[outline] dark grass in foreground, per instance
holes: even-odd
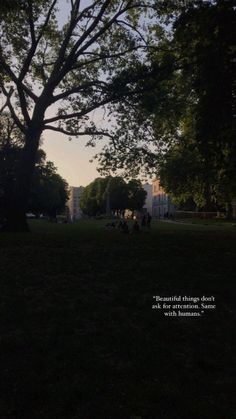
[[[138,235],[124,235],[116,231],[107,231],[102,227],[105,222],[80,222],[74,225],[51,225],[45,222],[33,222],[31,235],[0,235],[1,269],[1,374],[2,382],[0,416],[5,419],[124,419],[128,418],[187,419],[236,419],[234,388],[235,384],[234,354],[235,332],[235,289],[236,227],[165,224],[156,222],[150,233],[144,232]],[[188,295],[193,296],[212,295],[216,297],[217,308],[215,312],[206,312],[202,318],[165,318],[158,310],[152,310],[153,295]]]

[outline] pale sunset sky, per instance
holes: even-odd
[[[96,177],[100,176],[96,169],[96,162],[90,163],[89,161],[93,156],[97,152],[98,148],[85,147],[86,140],[82,139],[74,139],[68,142],[68,138],[63,134],[52,132],[48,132],[44,137],[43,148],[47,155],[47,160],[54,162],[59,174],[68,182],[70,186],[85,186],[92,182]]]
[[[96,143],[96,147],[86,147],[86,144],[90,137],[86,136],[82,136],[79,138],[73,138],[70,142],[67,136],[61,133],[47,130],[43,134],[42,148],[46,153],[47,159],[53,162],[57,168],[60,175],[67,181],[70,186],[86,186],[97,177],[102,176],[96,171],[97,163],[95,160],[93,163],[89,162],[97,152],[101,150],[106,141],[105,139]],[[100,118],[91,118],[95,121]],[[48,113],[53,116],[53,113]]]

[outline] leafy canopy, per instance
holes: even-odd
[[[29,202],[27,206],[27,211],[37,214],[43,213],[52,216],[64,209],[68,195],[68,186],[65,180],[57,173],[57,169],[52,162],[46,160],[46,153],[40,148],[37,153],[36,161],[36,165],[31,188]],[[11,193],[13,184],[17,175],[17,168],[20,162],[20,159],[24,144],[24,140],[22,134],[12,121],[8,113],[4,113],[0,118],[0,126],[1,130],[0,141],[0,214],[1,218],[5,218],[7,209],[6,202],[8,198],[8,194]]]
[[[130,180],[127,184],[122,177],[114,177],[108,176],[104,178],[97,178],[83,190],[80,200],[80,206],[84,213],[91,216],[103,214],[107,212],[107,206],[109,200],[109,209],[113,212],[122,211],[126,209],[135,210],[140,210],[144,205],[146,196],[146,192],[142,187],[141,182],[137,180]]]
[[[127,173],[136,174],[140,172],[158,173],[165,187],[180,203],[193,198],[198,206],[210,206],[222,201],[231,202],[235,195],[236,157],[235,139],[236,127],[236,86],[235,82],[236,66],[236,13],[234,1],[218,0],[220,1],[195,1],[186,3],[173,18],[173,26],[169,38],[163,37],[158,49],[148,52],[153,70],[149,79],[139,81],[146,93],[126,98],[122,104],[110,105],[116,109],[119,126],[116,137],[99,156],[102,170],[122,169]],[[174,13],[179,9],[172,4]]]
[[[131,81],[141,77],[140,66],[147,58],[147,49],[152,40],[149,34],[149,25],[144,25],[145,19],[151,20],[156,12],[156,4],[154,0],[138,1],[132,0],[120,1],[100,0],[83,2],[78,0],[66,1],[60,4],[58,0],[24,0],[19,3],[19,8],[7,10],[1,16],[0,58],[1,72],[0,83],[1,93],[5,100],[3,107],[7,107],[14,121],[25,135],[36,120],[40,131],[48,130],[59,131],[70,136],[89,135],[96,136],[109,135],[107,129],[99,130],[89,116],[92,111],[111,102],[117,102],[124,96],[132,95],[136,86]]]

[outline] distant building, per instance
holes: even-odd
[[[143,209],[145,212],[149,212],[151,216],[152,214],[152,199],[153,201],[152,192],[152,185],[147,183],[142,185],[143,189],[147,192],[146,199]]]
[[[69,198],[67,202],[67,205],[69,213],[70,220],[73,221],[80,219],[82,215],[82,211],[80,207],[80,197],[84,188],[83,186],[75,187],[73,187],[73,186],[69,188]]]
[[[232,215],[235,220],[236,218],[236,199],[234,199],[232,203]]]
[[[159,218],[162,218],[173,215],[175,210],[174,206],[171,202],[170,196],[168,195],[160,185],[160,179],[156,179],[152,181],[152,216]]]

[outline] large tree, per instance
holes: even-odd
[[[101,165],[110,170],[114,167],[137,173],[142,167],[146,171],[156,172],[163,177],[165,188],[180,200],[189,199],[191,194],[197,205],[211,210],[218,203],[226,202],[230,213],[231,202],[236,193],[235,189],[236,171],[236,144],[235,140],[236,130],[236,85],[235,81],[236,67],[236,17],[235,2],[228,0],[186,2],[186,7],[179,8],[180,13],[174,17],[172,37],[164,39],[158,51],[149,52],[153,67],[157,69],[148,80],[144,80],[146,94],[126,99],[122,104],[116,105],[120,127],[115,142],[111,142],[99,157]]]
[[[195,128],[188,133],[189,138],[188,149],[191,150],[191,145],[194,141],[195,150],[201,158],[200,176],[204,176],[204,183],[203,194],[206,208],[211,209],[215,202],[220,200],[219,191],[223,191],[222,187],[227,178],[228,186],[225,190],[224,201],[228,204],[229,214],[233,193],[236,197],[235,185],[236,173],[235,167],[236,161],[236,145],[235,141],[236,131],[236,85],[235,81],[236,67],[236,51],[235,47],[236,37],[236,17],[235,2],[230,0],[219,0],[215,2],[200,2],[198,8],[191,8],[180,16],[176,24],[175,35],[175,41],[179,49],[182,67],[182,79],[188,80],[188,96],[186,109],[191,109],[192,123]]]
[[[5,8],[1,16],[0,67],[0,87],[2,96],[6,98],[1,107],[8,109],[15,123],[24,136],[25,140],[17,175],[8,200],[8,229],[27,229],[25,214],[35,163],[36,155],[42,133],[47,130],[51,130],[73,136],[90,135],[94,138],[103,135],[110,136],[106,129],[102,131],[95,127],[90,116],[91,112],[111,102],[117,102],[123,97],[132,95],[136,86],[133,81],[143,77],[142,62],[145,62],[145,51],[150,41],[145,33],[145,19],[139,18],[151,9],[153,16],[155,0],[128,0],[124,1],[97,0],[84,2],[76,0],[64,3],[64,10],[59,10],[59,0],[25,0],[17,3],[21,5],[13,11]]]

